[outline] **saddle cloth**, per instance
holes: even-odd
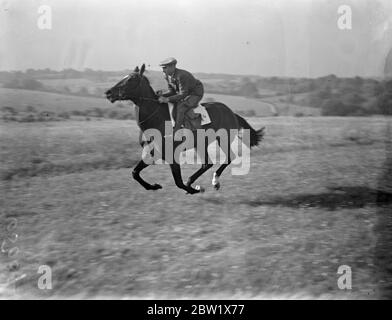
[[[206,108],[203,105],[199,104],[196,108],[191,108],[185,115],[184,126],[189,129],[193,130],[196,129],[201,128],[201,126],[211,123],[211,119]],[[174,127],[175,123],[172,113],[174,107],[174,103],[168,103],[168,106],[172,124]]]
[[[201,118],[201,125],[205,125],[211,123],[211,120],[208,112],[206,108],[202,105],[198,105],[198,107],[194,108],[193,107],[193,112],[197,114],[200,114]]]

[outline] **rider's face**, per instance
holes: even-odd
[[[175,69],[175,65],[173,64],[171,65],[163,66],[162,69],[163,69],[163,73],[164,73],[169,76],[170,76],[174,73]]]

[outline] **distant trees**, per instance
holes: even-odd
[[[78,95],[83,96],[88,96],[89,94],[89,92],[87,88],[83,86],[81,86],[77,92]]]
[[[361,89],[362,85],[363,85],[364,81],[361,77],[356,76],[353,80],[353,82],[354,86],[358,89]]]
[[[239,95],[248,97],[257,98],[259,97],[259,92],[257,87],[255,83],[250,80],[249,78],[244,78],[241,82],[240,87],[238,91]]]
[[[322,115],[335,116],[359,116],[375,114],[383,114],[388,115],[392,114],[392,80],[385,82],[379,81],[372,79],[364,79],[360,77],[350,78],[337,78],[330,76],[314,80],[318,83],[318,89],[310,93],[307,98],[303,99],[304,104],[317,108],[321,108]]]
[[[64,86],[63,88],[63,92],[67,94],[70,94],[71,92],[70,88],[68,86]]]
[[[264,77],[255,76],[221,75],[204,74],[199,77],[203,81],[206,93],[214,93],[241,96],[262,99],[275,97],[274,101],[283,105],[292,104],[307,106],[321,109],[323,115],[362,115],[379,114],[392,115],[392,80],[369,79],[360,77],[342,78],[332,74],[322,77],[314,78]],[[132,71],[131,70],[113,71],[100,71],[87,68],[83,71],[68,68],[60,71],[52,70],[48,69],[28,69],[24,71],[0,71],[0,83],[6,88],[44,91],[58,93],[88,97],[98,97],[104,99],[104,92],[111,82]],[[118,104],[117,112],[103,112],[91,109],[88,115],[91,119],[100,117],[119,119],[133,116],[125,113],[126,105]],[[155,87],[163,81],[161,73],[151,71],[148,75],[151,82]],[[34,113],[34,110],[26,110],[25,112]],[[7,116],[14,116],[10,111]],[[211,101],[207,97],[204,101]],[[61,79],[65,80],[61,84]]]
[[[70,119],[70,116],[69,112],[62,112],[58,114],[59,117],[66,120],[66,119]]]
[[[18,79],[16,78],[11,80],[4,83],[3,86],[4,88],[17,89],[36,90],[40,90],[44,89],[44,85],[39,81],[34,79],[26,78]]]
[[[68,69],[64,69],[61,73],[62,78],[67,79],[74,79],[81,78],[83,77],[83,73],[79,71],[69,68]]]
[[[333,99],[328,99],[324,101],[321,105],[321,107],[322,115],[327,116],[342,116],[355,115],[359,108],[357,106],[344,104],[341,100],[335,98]]]
[[[100,87],[95,87],[93,91],[93,95],[97,97],[103,97],[105,92],[105,89]]]
[[[89,110],[88,115],[94,117],[104,117],[105,113],[105,110],[97,107],[94,108]]]
[[[357,93],[348,93],[342,97],[343,102],[348,105],[355,105],[360,106],[365,100],[364,98]]]
[[[317,88],[316,83],[316,81],[312,79],[309,81],[308,90],[309,91],[313,91]]]
[[[328,86],[326,86],[326,87],[318,91],[317,92],[317,97],[320,99],[329,99],[331,96],[331,88]]]
[[[7,113],[11,115],[15,115],[19,112],[16,110],[14,109],[16,108],[9,106],[3,106],[2,108],[1,106],[1,111],[5,113]]]
[[[373,86],[373,92],[371,92],[375,95],[373,96],[378,96],[382,94],[384,92],[384,88],[382,84],[378,82],[376,82]]]
[[[388,80],[384,85],[382,92],[377,98],[377,106],[381,114],[390,115],[392,115],[392,80]]]
[[[26,112],[30,113],[34,113],[38,111],[33,107],[35,106],[28,105],[28,107],[27,105],[25,109],[26,111]]]
[[[377,105],[379,110],[381,114],[390,115],[392,115],[392,96],[390,95],[384,95],[386,94],[379,96],[377,100]]]
[[[1,119],[5,121],[28,122],[37,122],[58,121],[72,119],[83,120],[99,119],[106,118],[120,120],[134,120],[135,118],[134,113],[128,110],[118,109],[116,110],[100,108],[95,107],[90,109],[74,110],[64,111],[56,113],[52,111],[42,111],[31,106],[27,106],[25,109],[17,110],[12,107],[5,106],[0,108],[1,113],[0,114]]]

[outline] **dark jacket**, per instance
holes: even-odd
[[[189,72],[185,70],[179,69],[176,68],[174,74],[171,76],[165,76],[165,78],[168,83],[168,91],[162,94],[163,96],[168,97],[170,102],[177,102],[187,97],[188,96],[193,95],[202,97],[204,93],[204,89],[202,83],[197,79]]]

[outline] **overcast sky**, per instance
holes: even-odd
[[[0,70],[16,70],[30,68],[49,68],[56,69],[71,68],[80,69],[89,68],[105,70],[119,70],[133,67],[144,62],[152,69],[159,70],[158,63],[166,57],[175,56],[179,62],[178,67],[197,72],[248,74],[272,76],[316,77],[334,73],[339,76],[382,76],[385,69],[386,58],[392,47],[392,0],[386,0],[289,0],[131,0],[0,0]],[[343,4],[351,5],[352,13],[352,30],[340,30],[337,25],[338,7]],[[52,30],[40,30],[36,24],[39,17],[38,8],[42,5],[49,5],[52,9]]]

